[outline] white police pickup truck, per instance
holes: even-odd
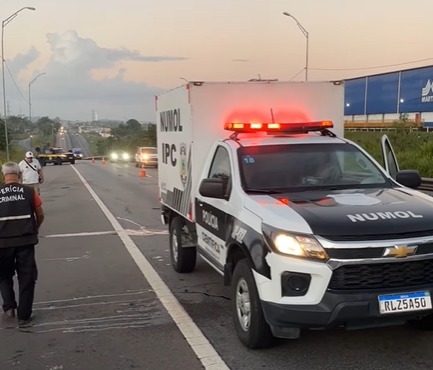
[[[382,143],[384,163],[383,167],[358,145],[343,138],[343,86],[340,82],[300,83],[273,82],[223,83],[192,82],[157,97],[159,180],[163,222],[169,226],[172,264],[176,271],[182,273],[194,271],[197,253],[224,277],[224,282],[232,286],[232,304],[234,324],[238,337],[249,349],[270,346],[273,337],[298,339],[301,329],[341,327],[360,328],[410,323],[425,329],[433,329],[432,302],[433,274],[433,198],[415,190],[421,180],[418,171],[400,171],[389,140],[384,136]]]

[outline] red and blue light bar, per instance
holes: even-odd
[[[225,130],[233,131],[240,133],[247,133],[262,132],[275,133],[282,132],[280,133],[297,132],[319,131],[321,130],[333,128],[334,126],[332,121],[316,121],[314,122],[307,122],[285,123],[272,123],[250,122],[240,123],[242,122],[230,122],[225,124]]]

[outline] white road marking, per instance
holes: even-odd
[[[138,236],[163,235],[167,235],[169,231],[165,230],[156,230],[148,229],[144,226],[132,220],[125,218],[117,217],[118,220],[121,220],[126,221],[135,225],[139,227],[139,230],[133,229],[125,229],[128,235]]]
[[[90,257],[91,256],[87,255],[88,254],[78,257],[69,257],[61,258],[43,259],[39,259],[39,261],[65,261],[70,262],[82,259],[89,259]]]
[[[87,303],[70,305],[58,306],[53,306],[45,307],[34,309],[34,311],[60,310],[67,308],[89,307],[92,306],[105,306],[109,304],[124,305],[129,305],[133,303],[143,302],[147,302],[150,300],[148,299],[143,299],[139,300],[135,299],[135,300],[110,301],[106,301]]]
[[[90,236],[113,235],[118,235],[117,231],[103,231],[99,232],[88,232],[74,233],[58,234],[40,235],[39,238],[58,238],[77,237]],[[127,235],[138,236],[168,235],[168,230],[164,230],[148,229],[143,228],[139,230],[133,229],[123,229]]]
[[[126,293],[113,294],[99,295],[90,296],[78,297],[76,297],[68,299],[57,300],[45,301],[39,301],[34,303],[34,305],[40,305],[58,303],[70,302],[74,302],[80,300],[84,300],[102,298],[117,297],[121,296],[136,295],[144,294],[145,293],[153,291],[151,290],[131,290]]]
[[[73,233],[59,234],[41,235],[38,237],[49,238],[57,238],[72,237],[91,236],[110,235],[116,235],[116,231],[102,231],[100,232],[89,232]]]
[[[134,221],[126,218],[117,217],[117,219],[126,221],[131,223],[137,226],[141,229],[145,229],[145,226],[141,225]]]
[[[166,230],[150,230],[143,229],[139,230],[131,229],[125,229],[124,231],[127,235],[134,236],[144,236],[163,235],[168,235],[168,231]]]
[[[157,296],[172,318],[196,355],[206,370],[218,370],[229,369],[225,363],[198,327],[187,313],[168,287],[157,273],[152,266],[120,224],[80,173],[74,166],[72,167],[95,200],[114,228],[128,251],[148,282],[154,290]]]

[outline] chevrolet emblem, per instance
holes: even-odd
[[[417,250],[417,246],[393,246],[395,247],[391,247],[385,248],[383,255],[383,257],[385,257],[406,258],[404,257],[415,255]]]

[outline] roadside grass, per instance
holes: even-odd
[[[11,145],[9,148],[9,161],[18,163],[22,160],[23,160],[25,153],[25,149],[16,145]],[[7,156],[6,151],[0,151],[0,165],[1,165],[7,162]]]
[[[379,163],[383,163],[381,151],[381,138],[385,133],[390,140],[398,161],[400,169],[414,169],[419,171],[422,177],[433,178],[433,133],[417,131],[411,132],[408,130],[403,129],[390,132],[355,132],[345,131],[345,137],[361,146],[375,158]]]

